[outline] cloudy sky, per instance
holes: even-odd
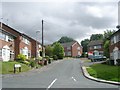
[[[66,36],[71,37],[76,40],[80,43],[80,41],[86,38],[89,38],[91,34],[99,33],[103,33],[106,29],[115,29],[116,25],[118,25],[118,0],[116,1],[110,0],[101,2],[93,1],[90,2],[86,1],[87,2],[80,1],[72,2],[74,1],[64,2],[57,2],[51,1],[53,2],[48,1],[44,2],[42,1],[40,2],[36,1],[28,2],[30,1],[22,2],[18,2],[18,0],[9,0],[9,3],[7,0],[3,0],[1,4],[0,2],[0,12],[2,12],[2,14],[0,14],[0,17],[4,18],[2,20],[2,21],[15,29],[21,32],[25,33],[30,36],[34,38],[36,38],[36,31],[40,30],[40,33],[37,34],[37,37],[39,34],[39,38],[41,41],[41,21],[43,18],[44,22],[44,36],[45,42],[46,44],[50,44],[59,39],[63,36]]]

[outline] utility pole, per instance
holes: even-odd
[[[43,19],[42,22],[42,59],[43,61],[44,53],[43,55],[44,51],[43,48],[44,44],[44,40],[43,31]]]

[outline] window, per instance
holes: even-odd
[[[71,50],[71,48],[69,47],[67,47],[67,50]]]
[[[28,56],[31,57],[31,51],[29,49],[28,54]]]
[[[8,41],[10,42],[14,41],[13,37],[9,36],[8,37]]]
[[[98,46],[94,46],[94,49],[100,49],[101,47],[101,45],[96,45]]]
[[[117,41],[117,36],[114,36],[114,43],[118,42]]]
[[[91,46],[88,48],[91,50],[94,48]]]
[[[7,55],[6,54],[5,49],[3,47],[2,52],[3,56]]]
[[[1,31],[0,32],[0,39],[3,39],[3,35]]]
[[[30,44],[30,41],[27,39],[23,37],[22,41],[26,44]]]
[[[5,40],[5,33],[4,35],[1,31],[0,33],[0,39]]]
[[[77,50],[80,50],[80,47],[78,47]]]

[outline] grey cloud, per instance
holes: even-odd
[[[36,33],[34,33],[38,30],[40,30],[39,38],[41,41],[41,20],[44,19],[44,33],[45,43],[51,43],[57,40],[62,36],[67,36],[71,37],[75,39],[79,39],[80,40],[86,37],[87,33],[94,33],[94,29],[97,29],[102,31],[102,29],[111,28],[115,27],[114,24],[115,23],[117,22],[114,18],[111,13],[106,14],[102,17],[101,18],[97,17],[94,16],[88,13],[87,14],[86,7],[90,6],[89,7],[95,6],[101,9],[102,6],[102,9],[106,8],[106,6],[108,6],[112,8],[108,9],[108,12],[117,13],[114,9],[117,9],[116,3],[101,3],[103,4],[97,3],[81,3],[77,2],[71,3],[48,3],[43,2],[35,3],[18,3],[20,2],[8,3],[7,2],[2,4],[3,12],[2,10],[4,21],[4,22],[16,29],[22,32],[24,32],[34,38],[36,38]],[[7,23],[6,20],[8,17],[9,21]],[[92,27],[93,29],[92,31],[89,27]]]

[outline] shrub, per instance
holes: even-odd
[[[51,58],[48,56],[45,57],[47,61],[48,60]]]
[[[31,67],[35,67],[36,66],[36,62],[35,61],[31,61],[30,64]]]
[[[18,60],[21,61],[25,61],[26,60],[26,56],[22,54],[19,54],[17,57]]]
[[[63,59],[64,55],[63,53],[59,53],[59,59]]]
[[[114,60],[108,60],[108,64],[110,65],[114,65]]]
[[[39,55],[38,60],[42,60],[42,57],[40,56]]]
[[[117,61],[117,65],[120,66],[120,59],[115,60]]]
[[[23,64],[30,65],[30,62],[26,61],[22,61]]]
[[[57,60],[59,58],[55,55],[53,55],[53,60]]]

